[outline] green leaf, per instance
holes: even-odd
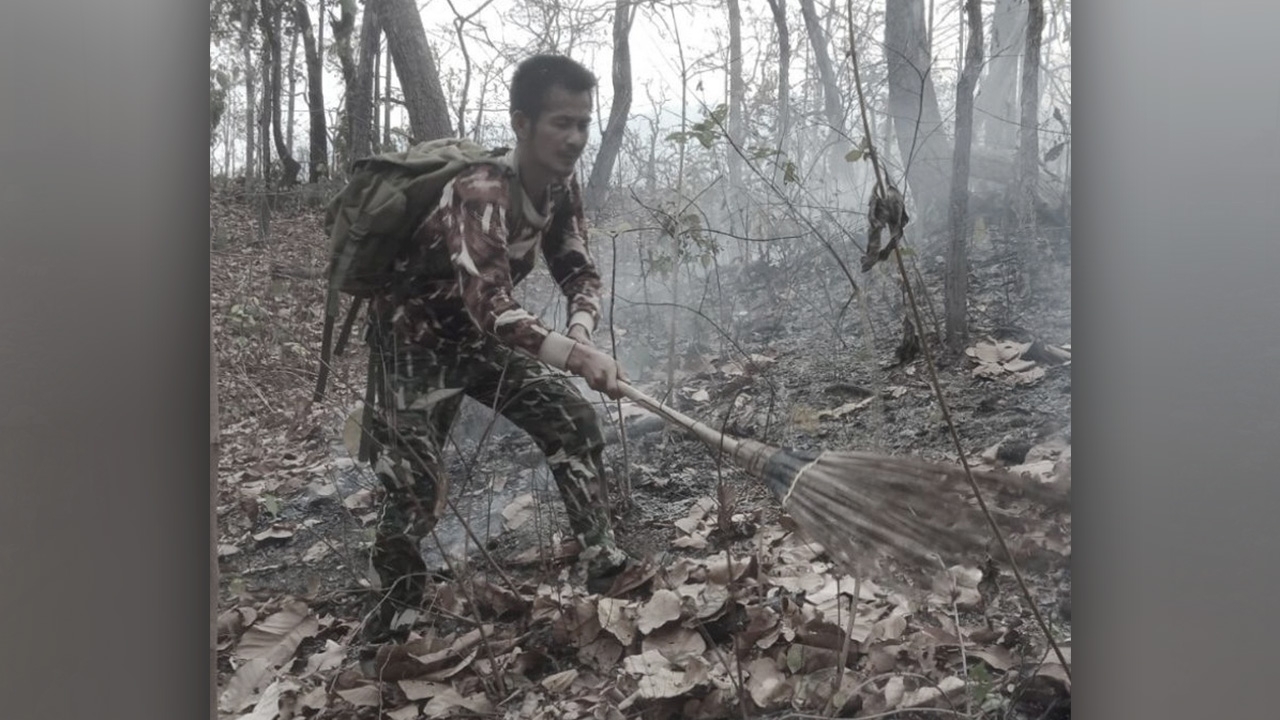
[[[784,165],[784,183],[798,183],[799,181],[797,170],[793,162],[789,161]]]
[[[1061,155],[1066,143],[1064,141],[1056,144],[1045,153],[1044,159],[1046,162],[1050,162],[1056,159]]]
[[[796,674],[803,666],[803,647],[797,644],[793,644],[788,647],[786,662],[789,670],[792,675]]]
[[[855,162],[861,160],[864,156],[864,151],[860,149],[856,148],[849,151],[845,156],[845,160],[849,162]]]
[[[259,498],[264,509],[272,516],[278,517],[282,508],[281,500],[276,496],[268,494],[264,494]]]

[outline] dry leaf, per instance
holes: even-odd
[[[579,671],[576,669],[570,669],[546,677],[541,681],[541,685],[554,694],[562,694],[570,689],[579,676]]]
[[[331,640],[326,640],[325,650],[311,656],[307,661],[306,674],[322,672],[339,667],[346,658],[346,648]]]
[[[526,493],[519,496],[502,511],[504,522],[504,528],[508,530],[516,530],[534,517],[534,496],[530,493]]]
[[[343,499],[343,505],[352,511],[370,507],[374,504],[374,497],[372,491],[366,488],[362,488]]]
[[[900,676],[894,676],[889,679],[884,689],[884,694],[886,707],[890,709],[895,709],[901,704],[905,694],[905,686],[904,679]]]
[[[944,694],[949,697],[954,697],[965,688],[965,681],[955,676],[949,676],[938,682],[937,686],[929,685],[922,687],[908,693],[903,697],[900,708],[918,708],[932,706],[940,701]]]
[[[246,631],[235,651],[236,657],[242,660],[265,659],[273,667],[280,666],[293,655],[301,641],[312,636],[319,630],[318,621],[309,611],[306,605],[300,602],[290,602],[280,611],[260,621]]]
[[[635,638],[637,628],[633,608],[629,602],[612,598],[604,597],[599,600],[597,608],[599,622],[602,628],[614,635],[624,646],[629,646]]]
[[[708,665],[700,658],[693,658],[683,667],[673,664],[659,652],[647,652],[627,657],[623,662],[624,669],[627,673],[637,677],[639,681],[635,697],[646,699],[669,698],[678,697],[690,691],[708,679]],[[625,709],[626,701],[619,708]]]
[[[323,540],[312,545],[304,554],[302,559],[304,563],[311,563],[319,560],[329,553],[331,549],[330,545]]]
[[[669,622],[680,618],[682,607],[680,596],[671,590],[661,589],[655,591],[651,599],[640,606],[637,615],[636,627],[640,633],[647,635],[656,629]]]
[[[421,717],[421,711],[416,703],[413,703],[387,712],[386,717],[390,720],[416,720]]]
[[[481,715],[494,713],[494,708],[491,701],[482,693],[477,693],[464,697],[451,687],[430,700],[423,709],[423,713],[429,718],[452,717],[456,715],[454,711],[460,708]]]
[[[382,703],[381,693],[378,687],[374,685],[364,685],[344,690],[338,690],[337,693],[342,699],[354,706],[359,707],[379,707]]]
[[[874,396],[858,401],[847,403],[833,409],[820,411],[816,415],[819,420],[829,419],[831,420],[840,419],[869,405],[874,400]]]
[[[779,670],[775,661],[767,656],[755,660],[748,665],[746,669],[749,676],[747,688],[754,702],[762,709],[766,709],[784,700],[789,689],[784,674]]]
[[[706,389],[699,389],[690,396],[690,399],[695,402],[702,403],[710,402],[710,395]]]
[[[410,701],[430,699],[450,689],[451,685],[416,679],[407,679],[398,681],[399,687]]]
[[[294,536],[294,530],[291,526],[284,524],[274,524],[267,529],[253,535],[253,539],[260,543],[272,540],[282,540],[290,538]]]
[[[282,691],[281,683],[277,680],[265,689],[254,707],[249,713],[239,716],[236,720],[276,720],[279,715],[279,708]]]
[[[579,659],[602,674],[609,672],[615,667],[625,650],[621,644],[611,636],[602,634],[589,644],[580,649],[578,655]]]
[[[675,663],[680,663],[692,657],[701,656],[707,649],[706,643],[701,633],[696,630],[677,626],[662,629],[643,639],[641,647],[642,652],[656,652],[661,654],[669,660]]]

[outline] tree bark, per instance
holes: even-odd
[[[825,117],[831,128],[833,134],[841,131],[844,125],[843,110],[837,81],[827,48],[828,40],[820,24],[814,5],[814,0],[800,0],[801,8],[811,46],[814,54],[814,63],[817,68],[822,90]]]
[[[634,3],[630,0],[616,0],[614,12],[613,33],[614,44],[612,70],[613,95],[609,118],[601,139],[601,144],[591,171],[586,190],[586,204],[591,211],[600,212],[607,196],[615,163],[621,147],[632,100],[632,85],[629,35],[634,17]]]
[[[356,69],[351,42],[351,38],[354,28],[357,9],[356,0],[340,0],[340,13],[339,18],[331,23],[333,34],[333,48],[339,60],[340,69],[345,87],[350,88],[353,83]],[[366,9],[372,0],[366,0]],[[323,6],[321,16],[323,18]]]
[[[256,177],[255,153],[256,147],[255,133],[257,120],[256,113],[256,72],[252,50],[252,29],[255,18],[256,3],[252,0],[244,0],[241,11],[240,39],[244,63],[246,104],[245,111],[246,141],[245,179],[247,184],[251,185]]]
[[[950,153],[931,76],[931,58],[927,47],[928,37],[923,0],[896,0],[886,5],[885,30],[885,51],[888,65],[889,111],[893,119],[908,186],[916,204],[916,214],[926,233],[942,227],[949,184]]]
[[[383,88],[381,96],[382,102],[382,119],[381,128],[382,138],[380,147],[384,152],[392,150],[391,133],[392,83],[392,68],[389,61],[384,68],[384,75]]]
[[[309,117],[310,121],[309,162],[310,166],[309,183],[315,183],[327,177],[329,173],[327,120],[325,114],[323,83],[323,67],[319,48],[316,43],[307,5],[306,0],[296,0],[294,7],[295,21],[303,38],[304,52],[307,68]]]
[[[271,130],[276,152],[282,163],[282,173],[280,181],[280,187],[288,188],[297,185],[300,165],[293,157],[290,148],[286,145],[281,122],[282,56],[282,46],[280,35],[282,12],[282,0],[262,0],[262,10],[259,23],[264,37],[264,54],[270,69],[269,95],[264,96],[264,100],[269,103],[271,118]]]
[[[790,115],[790,89],[789,66],[791,58],[791,47],[786,15],[786,0],[768,0],[774,19],[778,37],[779,64],[778,73],[776,148],[779,153],[784,152],[784,144],[789,131]]]
[[[388,42],[388,48],[398,76],[410,122],[411,143],[449,136],[452,132],[447,107],[436,66],[429,47],[421,17],[415,0],[368,0],[375,6]]]
[[[354,85],[347,88],[348,147],[352,161],[372,155],[373,91],[381,30],[376,10],[371,3],[366,3],[361,29],[359,61],[356,68]]]
[[[966,0],[965,5],[968,19],[969,35],[964,66],[956,88],[955,146],[953,157],[949,211],[950,238],[945,285],[946,340],[951,352],[962,353],[967,343],[967,316],[968,244],[972,226],[968,221],[969,183],[969,165],[974,113],[974,90],[983,62],[981,0]]]
[[[1038,131],[1040,55],[1044,22],[1043,0],[1028,0],[1028,17],[1021,85],[1020,139],[1018,148],[1017,173],[1018,200],[1016,205],[1020,223],[1026,224],[1034,223],[1039,175],[1039,152]]]
[[[1016,154],[1018,105],[1018,69],[1025,45],[1026,31],[1026,2],[1017,0],[997,0],[991,22],[991,34],[985,74],[982,81],[982,90],[975,100],[975,135],[986,148],[1012,157]]]
[[[296,64],[299,35],[299,28],[295,17],[291,34],[291,49],[288,66],[289,90],[285,130],[285,142],[292,152],[294,146],[293,139],[296,92]]]
[[[738,0],[728,0],[729,44],[728,72],[729,76],[729,104],[727,122],[727,129],[732,142],[726,144],[730,199],[734,202],[738,199],[742,190],[742,157],[740,153],[744,148],[743,109],[745,90],[742,63],[741,11]],[[735,231],[737,209],[731,201],[730,229]]]

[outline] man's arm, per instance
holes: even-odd
[[[543,244],[543,253],[551,274],[562,289],[568,304],[570,336],[589,342],[600,318],[601,279],[589,250],[581,189],[576,176],[570,178],[566,200],[568,216],[559,237],[545,237]],[[557,207],[556,214],[566,210]]]
[[[465,306],[472,320],[480,329],[495,336],[502,342],[558,369],[567,369],[569,356],[576,344],[568,336],[550,330],[534,315],[523,308],[514,300],[508,256],[508,206],[507,181],[499,170],[485,165],[459,175],[447,185],[441,199],[443,215],[440,219],[452,263],[455,268]]]

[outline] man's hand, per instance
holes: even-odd
[[[621,367],[613,358],[588,344],[577,343],[567,359],[567,368],[571,373],[583,377],[591,389],[604,393],[613,399],[620,399],[622,394],[618,384],[619,380],[626,381],[627,379]]]

